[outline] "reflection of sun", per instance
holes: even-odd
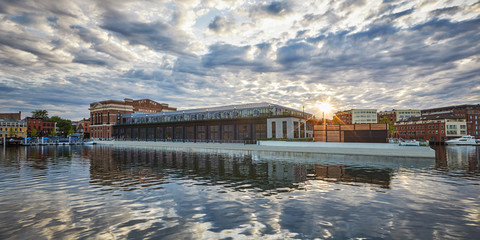
[[[333,110],[333,106],[329,103],[327,102],[323,102],[317,105],[317,106],[321,111],[325,113],[329,113]]]

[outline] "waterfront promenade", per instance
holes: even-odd
[[[295,142],[273,141],[260,141],[256,144],[213,143],[194,143],[172,142],[157,142],[135,141],[96,141],[97,144],[117,146],[134,147],[154,147],[166,149],[174,149],[197,150],[203,149],[208,150],[226,150],[249,151],[283,152],[306,153],[318,153],[335,154],[354,155],[377,156],[401,157],[420,158],[435,158],[435,151],[429,147],[403,146],[398,146],[397,144],[381,143],[334,143],[312,142]]]

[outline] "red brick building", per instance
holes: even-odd
[[[446,140],[460,137],[467,134],[467,125],[464,117],[452,116],[449,114],[440,114],[438,115],[429,115],[418,117],[413,117],[407,120],[400,121],[395,124],[397,137],[405,139],[428,140],[432,142],[442,142]]]
[[[84,118],[77,123],[76,132],[82,134],[83,137],[86,138],[90,138],[90,119],[86,119]]]
[[[480,139],[480,104],[476,105],[464,105],[452,106],[437,108],[422,110],[422,116],[432,115],[439,114],[448,114],[454,116],[460,117],[465,119],[466,121],[467,132],[463,135],[470,135]]]
[[[342,124],[373,124],[378,122],[377,119],[378,118],[377,111],[376,109],[350,109],[352,110],[340,111],[336,112],[335,114],[342,122]]]
[[[19,113],[0,113],[0,119],[6,119],[21,120],[21,111],[17,112]]]
[[[149,99],[134,100],[125,97],[124,101],[113,100],[109,100],[92,103],[90,105],[90,138],[112,138],[113,127],[120,119],[122,114],[137,112],[152,113],[166,111],[176,111],[176,108],[169,107],[168,104],[155,102]]]
[[[28,117],[24,119],[27,123],[27,134],[32,137],[32,132],[34,128],[37,132],[38,137],[45,137],[50,136],[51,133],[56,126],[56,122],[54,121],[46,121],[40,118],[34,118]]]
[[[342,124],[352,124],[352,112],[350,111],[339,111],[334,114],[341,120]]]

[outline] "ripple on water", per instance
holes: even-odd
[[[0,161],[0,237],[22,239],[31,237],[60,239],[141,238],[199,239],[242,238],[299,238],[303,239],[322,238],[345,239],[353,238],[382,239],[434,238],[443,239],[471,239],[480,234],[479,175],[473,164],[461,164],[457,158],[455,168],[444,167],[436,169],[435,164],[399,159],[374,160],[357,157],[351,162],[348,157],[296,154],[294,160],[278,153],[252,156],[247,153],[203,153],[168,151],[155,149],[117,148],[97,146],[88,148],[46,148],[41,152],[32,148],[26,152],[20,148]]]

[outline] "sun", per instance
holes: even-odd
[[[333,110],[333,106],[329,103],[327,102],[323,102],[317,105],[317,106],[320,110],[321,111],[324,113],[329,113]]]

